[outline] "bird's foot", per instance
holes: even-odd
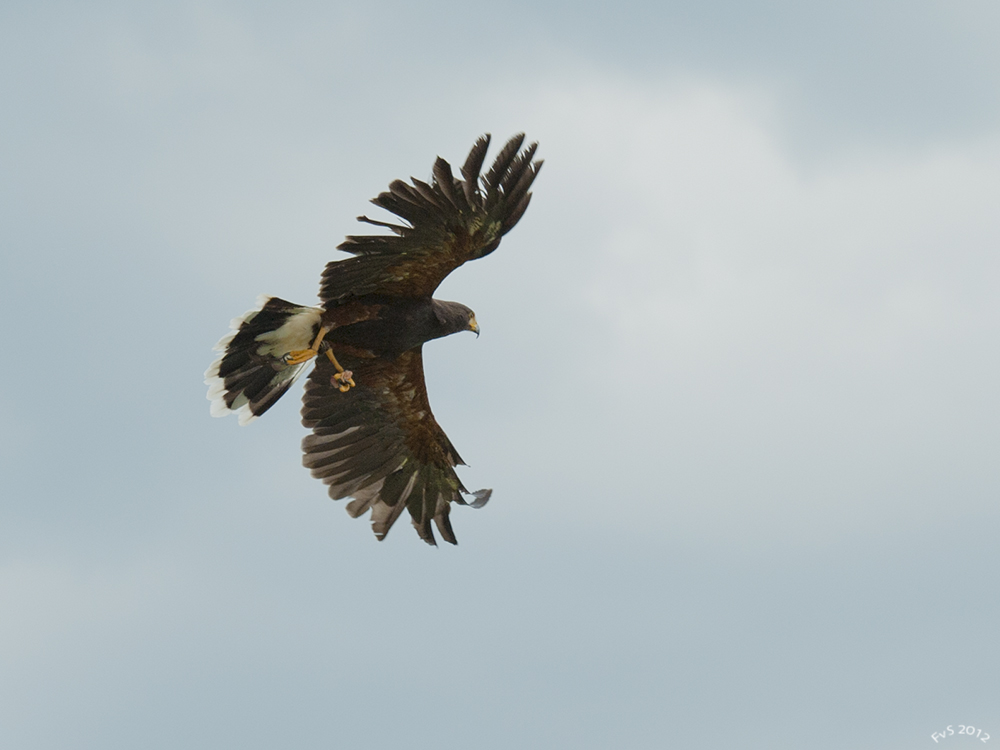
[[[298,365],[304,363],[317,356],[318,351],[314,349],[305,349],[301,350],[294,350],[284,355],[282,359],[287,365]]]
[[[344,370],[339,372],[331,377],[331,384],[337,386],[341,392],[347,392],[352,387],[356,386],[355,382],[352,378],[353,374],[351,370]]]
[[[325,353],[327,357],[334,366],[337,371],[331,378],[331,385],[337,386],[341,392],[346,392],[352,387],[356,386],[355,382],[352,378],[353,372],[344,368],[338,361],[330,348],[326,348]]]
[[[321,327],[318,332],[311,347],[307,349],[295,350],[289,352],[283,356],[284,362],[289,365],[298,365],[307,362],[318,355],[323,339],[330,329],[326,327]]]

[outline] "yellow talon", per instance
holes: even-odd
[[[310,349],[295,350],[285,354],[283,358],[286,364],[293,365],[301,364],[310,360],[318,355],[320,345],[330,329],[325,327],[321,327]]]
[[[325,350],[325,354],[336,369],[337,373],[331,377],[331,384],[338,385],[340,392],[346,392],[352,387],[356,386],[355,382],[352,378],[352,371],[344,369],[337,360],[330,348]]]
[[[312,349],[305,349],[303,350],[297,350],[287,353],[283,358],[286,364],[292,365],[296,365],[304,363],[317,356],[318,352]]]
[[[333,376],[331,380],[332,384],[338,384],[339,390],[342,392],[346,392],[352,387],[356,386],[356,384],[352,377],[352,372],[348,370],[345,370]]]

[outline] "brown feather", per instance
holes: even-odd
[[[461,213],[464,202],[464,193],[455,191],[455,181],[449,163],[440,157],[437,157],[433,170],[435,186],[440,190],[455,210]],[[463,196],[460,202],[459,195]]]
[[[481,196],[479,190],[479,182],[481,169],[486,155],[491,138],[490,134],[485,134],[476,141],[461,169],[463,191],[470,206],[481,205]]]
[[[432,519],[447,542],[457,543],[447,516],[450,502],[461,502],[465,489],[454,470],[458,454],[432,415],[424,383],[421,352],[419,348],[405,352],[394,360],[341,358],[344,365],[353,370],[357,386],[344,394],[330,381],[335,370],[330,362],[320,358],[307,383],[302,413],[304,424],[314,430],[303,442],[303,463],[317,477],[329,485],[329,494],[336,499],[352,496],[356,499],[348,508],[356,516],[371,507],[373,530],[382,539],[406,505],[420,536],[433,545]]]
[[[523,142],[525,135],[522,133],[516,135],[510,139],[497,156],[485,178],[485,182],[489,186],[495,187],[499,185],[503,175],[507,170]]]
[[[534,143],[519,152],[525,136],[520,133],[504,145],[482,182],[485,194],[479,190],[479,176],[489,143],[488,135],[478,139],[461,169],[463,180],[456,180],[448,163],[439,157],[435,163],[433,185],[413,178],[410,185],[397,179],[390,184],[389,192],[381,194],[372,202],[410,222],[410,227],[380,222],[392,231],[392,235],[349,236],[338,248],[378,263],[389,262],[372,269],[371,285],[364,286],[369,294],[373,285],[380,294],[410,297],[430,296],[449,273],[467,261],[487,255],[498,246],[500,238],[514,226],[528,207],[526,197],[542,162],[531,162],[538,145]],[[335,290],[331,280],[338,263],[331,263],[325,273],[321,299],[328,301],[328,292]],[[365,217],[366,223],[378,223]]]

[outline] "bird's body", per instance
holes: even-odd
[[[325,340],[339,350],[337,344],[369,351],[376,356],[391,359],[428,341],[468,329],[472,311],[463,305],[426,298],[394,298],[377,295],[368,295],[351,304],[335,308],[322,316],[323,323],[332,327]],[[338,325],[338,318],[343,320],[343,313],[369,313],[371,317],[344,325]]]
[[[437,159],[431,184],[414,179],[411,186],[398,180],[372,202],[406,220],[405,225],[358,219],[391,229],[394,235],[349,237],[339,248],[357,256],[328,264],[322,276],[319,307],[301,306],[271,296],[261,299],[259,308],[232,322],[233,332],[216,346],[223,354],[205,375],[214,416],[237,412],[242,425],[263,413],[283,395],[313,357],[317,360],[303,396],[303,424],[314,432],[303,440],[304,464],[327,485],[333,499],[354,498],[347,508],[352,517],[371,510],[373,530],[381,540],[405,507],[409,512],[422,539],[433,544],[432,519],[447,542],[456,543],[449,519],[450,502],[480,506],[489,499],[489,490],[475,492],[470,503],[453,467],[463,462],[431,413],[423,378],[422,343],[464,330],[479,331],[475,316],[466,305],[432,299],[433,291],[454,267],[492,252],[528,206],[530,186],[542,162],[531,162],[536,144],[520,152],[523,136],[514,137],[501,151],[487,175],[478,177],[490,138],[486,136],[476,142],[462,170],[463,179],[455,179],[447,162]]]

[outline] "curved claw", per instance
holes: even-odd
[[[305,349],[303,350],[295,350],[287,353],[282,358],[287,365],[296,365],[304,363],[317,356],[318,352],[312,349]]]
[[[331,384],[338,386],[341,392],[347,392],[351,387],[355,387],[356,384],[352,377],[353,373],[349,370],[343,370],[345,371],[339,372],[331,377]]]

